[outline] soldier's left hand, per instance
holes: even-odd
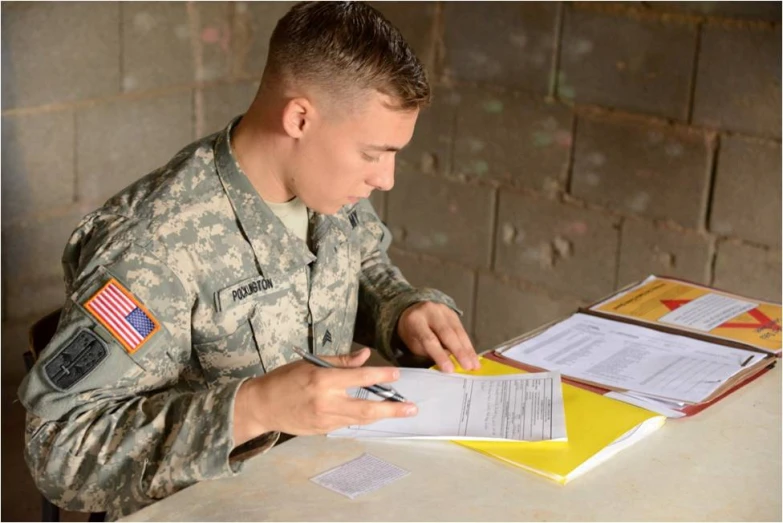
[[[397,328],[399,336],[413,354],[430,357],[443,372],[451,372],[455,369],[449,358],[449,354],[453,354],[461,366],[467,370],[479,369],[480,365],[474,348],[457,314],[450,308],[443,304],[431,302],[419,302],[409,307],[401,314]]]

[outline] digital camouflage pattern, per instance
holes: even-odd
[[[385,254],[392,237],[366,199],[331,216],[310,212],[309,245],[288,231],[261,199],[235,161],[228,138],[234,121],[224,131],[195,142],[178,153],[168,164],[138,181],[82,220],[66,246],[63,262],[68,297],[54,338],[20,387],[19,396],[27,410],[26,459],[38,488],[56,505],[75,511],[108,511],[110,519],[126,515],[198,481],[229,476],[241,471],[245,456],[232,456],[233,401],[242,381],[298,359],[290,348],[295,345],[322,354],[348,353],[352,339],[372,346],[394,361],[393,334],[401,311],[417,301],[437,301],[457,310],[451,298],[433,289],[416,289],[409,285]],[[130,292],[161,327],[131,352],[85,308],[85,303],[112,277]],[[279,435],[267,434],[254,441],[256,454],[271,447]]]

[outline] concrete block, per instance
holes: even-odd
[[[234,75],[260,77],[266,63],[269,47],[269,40],[279,19],[285,15],[296,2],[247,2],[243,1],[235,3],[232,30],[233,61],[231,69]]]
[[[3,272],[3,295],[11,295],[14,284],[19,288],[32,283],[43,282],[62,281],[62,254],[69,237],[85,213],[75,207],[64,215],[52,216],[35,220],[30,220],[3,228],[2,236],[3,246],[2,268]],[[6,301],[3,313],[7,314],[14,303]],[[33,300],[39,299],[34,293],[28,293],[28,299]]]
[[[39,211],[72,204],[75,197],[75,170],[74,155],[75,119],[72,111],[2,116],[2,143],[3,147],[2,162],[2,220],[6,221],[33,214]]]
[[[429,1],[415,2],[399,2],[395,1],[387,2],[367,2],[381,12],[401,33],[403,37],[427,70],[431,80],[435,78],[434,69],[434,60],[435,54],[433,38],[434,34],[433,27],[437,3]]]
[[[121,2],[123,47],[122,60],[122,86],[124,91],[142,90],[180,84],[212,80],[226,76],[228,72],[231,37],[229,25],[230,15],[230,4],[223,2],[198,2],[191,4],[179,2]]]
[[[653,127],[619,119],[600,120],[581,116],[577,123],[575,152],[571,190],[573,195],[615,210],[663,220],[670,219],[692,228],[700,226],[708,181],[708,158],[710,154],[704,135],[695,131],[673,130],[667,127]]]
[[[119,91],[119,58],[120,48],[118,31],[119,15],[117,2],[21,2],[2,5],[2,109],[71,101],[114,94]]]
[[[458,308],[463,311],[462,322],[467,332],[471,333],[475,282],[476,275],[474,271],[446,262],[433,259],[423,259],[395,248],[389,254],[393,262],[398,267],[409,282],[416,287],[429,287],[443,291],[454,299]]]
[[[598,212],[500,190],[496,244],[495,268],[496,272],[516,277],[554,290],[559,293],[586,299],[597,299],[613,290],[618,243],[617,220]]]
[[[576,311],[580,304],[579,300],[572,298],[557,299],[522,289],[501,280],[493,275],[481,272],[478,278],[478,294],[476,307],[475,344],[477,351],[484,351],[541,326]]]
[[[640,280],[652,274],[677,277],[704,284],[709,284],[709,268],[711,261],[710,243],[708,237],[695,233],[685,233],[656,227],[646,221],[626,220],[622,226],[618,286],[623,286]]]
[[[653,20],[630,18],[617,14],[575,9],[568,9],[565,16],[558,83],[558,95],[564,99],[652,114],[683,120],[687,120],[691,73],[696,42],[696,29],[693,23],[665,23]]]
[[[446,77],[460,81],[497,85],[521,89],[541,94],[548,94],[551,72],[558,5],[552,2],[448,2],[444,4]]]
[[[457,107],[460,98],[456,92],[442,87],[436,87],[433,91],[433,101],[431,105],[420,112],[412,140],[397,156],[397,163],[398,169],[410,172],[436,173],[449,173],[451,169],[453,138]]]
[[[781,246],[781,147],[779,143],[762,142],[737,136],[724,136],[721,140],[710,219],[710,227],[712,231],[723,235],[736,236],[756,242],[777,246]]]
[[[527,95],[509,93],[504,95],[478,89],[460,90],[453,171],[469,177],[497,180],[505,184],[520,185],[542,190],[558,188],[564,183],[572,139],[572,115],[564,106],[546,104]]]
[[[494,189],[465,185],[418,174],[401,173],[397,177],[397,185],[389,194],[387,202],[387,219],[394,238],[394,245],[402,249],[428,254],[458,262],[471,267],[489,267],[494,209]]]
[[[188,92],[156,98],[117,102],[91,107],[77,113],[77,169],[79,196],[81,200],[99,204],[133,182],[165,163],[193,139],[192,112],[192,92]]]
[[[208,135],[224,129],[233,118],[242,114],[249,108],[254,98],[259,85],[259,81],[248,81],[238,83],[221,85],[205,89],[202,94],[203,104],[203,118],[204,128],[203,135]]]
[[[736,242],[723,242],[719,243],[715,267],[714,286],[718,288],[753,298],[781,303],[781,249],[764,249]]]
[[[432,105],[422,110],[418,117],[413,138],[409,144],[397,154],[397,171],[429,173],[450,173],[451,167],[454,127],[459,96],[455,91],[440,87],[434,89]]]
[[[751,134],[781,137],[781,29],[779,25],[773,30],[738,29],[708,24],[703,30],[699,55],[693,114],[693,122],[701,125]]]
[[[781,22],[781,6],[780,2],[764,1],[734,1],[702,2],[684,1],[680,2],[656,1],[654,2],[644,2],[645,6],[650,9],[665,12],[685,13],[699,15],[715,16],[753,20],[762,20],[772,22]]]

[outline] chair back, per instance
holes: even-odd
[[[55,334],[59,321],[62,309],[57,309],[36,321],[28,330],[28,345],[27,350],[22,354],[27,372],[30,372],[35,362]],[[48,522],[60,522],[60,512],[58,507],[42,496],[41,501],[41,521]]]
[[[33,363],[39,358],[41,353],[52,339],[57,329],[62,309],[60,308],[46,315],[35,322],[30,328],[28,332],[28,349],[24,355],[25,362],[28,372],[31,368]]]

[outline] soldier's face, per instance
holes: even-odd
[[[302,140],[292,182],[300,199],[311,209],[324,214],[334,214],[342,207],[356,202],[360,199],[368,197],[373,190],[390,190],[394,184],[395,154],[411,140],[418,115],[418,109],[402,111],[389,108],[384,102],[391,101],[383,94],[373,91],[358,101],[348,115],[324,115],[313,123]]]

